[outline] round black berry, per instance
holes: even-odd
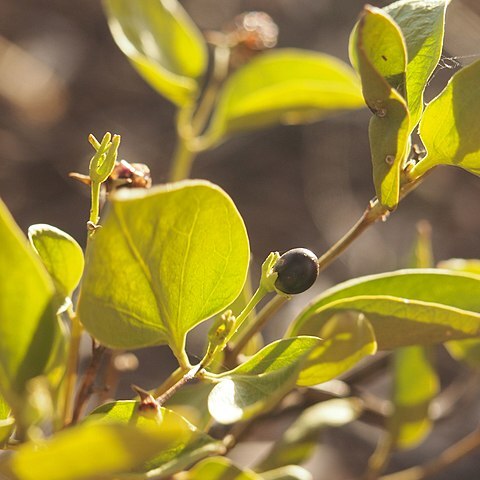
[[[318,275],[318,260],[315,254],[309,250],[304,248],[295,248],[284,253],[276,263],[273,268],[278,275],[274,286],[280,291],[286,294],[296,294],[304,292],[313,285]]]

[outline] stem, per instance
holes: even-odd
[[[238,334],[236,341],[233,347],[225,349],[225,362],[228,366],[236,359],[251,338],[263,328],[270,318],[272,316],[288,301],[287,297],[277,295],[269,302],[268,302],[255,318],[256,319]]]
[[[370,202],[367,208],[359,219],[348,232],[318,259],[319,271],[323,270],[328,266],[342,253],[346,250],[351,243],[355,240],[370,226],[389,213],[390,212],[375,199]]]
[[[191,170],[193,162],[197,154],[197,151],[191,150],[188,146],[188,142],[181,136],[179,136],[177,145],[171,170],[169,176],[169,182],[174,182],[182,180],[189,177]]]
[[[432,460],[422,465],[413,467],[402,471],[387,475],[382,476],[380,480],[423,480],[439,473],[446,468],[456,463],[480,447],[480,430],[479,428],[445,450],[438,456]]]
[[[158,387],[155,390],[152,395],[155,397],[159,397],[165,393],[168,390],[175,384],[182,379],[186,372],[185,370],[179,367]]]
[[[77,396],[72,416],[71,424],[77,423],[85,407],[88,400],[93,392],[93,385],[101,363],[102,356],[106,349],[106,347],[96,344],[92,338],[92,357],[83,377],[83,381]]]
[[[90,216],[89,221],[96,225],[98,224],[99,220],[100,200],[100,196],[101,182],[91,181],[91,205]]]
[[[71,307],[68,309],[68,313],[71,323],[71,338],[66,370],[65,393],[63,419],[63,426],[68,425],[72,420],[74,395],[77,376],[79,352],[81,337],[83,330],[82,326],[78,318]]]
[[[214,53],[214,63],[213,72],[208,82],[203,95],[200,100],[198,107],[192,117],[193,108],[187,107],[181,109],[178,116],[177,127],[178,141],[169,177],[170,182],[179,181],[189,177],[193,162],[200,151],[205,150],[209,148],[209,142],[198,142],[199,136],[204,131],[212,113],[219,88],[228,74],[228,69],[230,53],[229,49],[225,47],[216,47]]]
[[[319,272],[325,269],[342,253],[346,250],[351,243],[355,240],[369,227],[381,219],[386,218],[391,213],[388,209],[380,204],[379,200],[375,198],[369,201],[368,206],[360,218],[346,234],[342,237],[328,250],[318,259]],[[265,326],[266,323],[273,315],[279,309],[286,303],[286,299],[279,299],[275,296],[264,308],[266,316],[258,316],[255,321],[242,333],[240,337],[242,344],[241,349],[236,346],[232,349],[237,356],[243,347],[255,333]],[[400,201],[412,191],[423,181],[425,175],[412,180],[406,176],[400,190]],[[233,354],[229,354],[230,361],[235,358]],[[257,321],[262,323],[258,328],[256,325]]]
[[[198,364],[187,372],[176,382],[162,394],[156,398],[156,400],[159,406],[163,406],[179,389],[194,379],[197,375],[202,369],[202,365]]]

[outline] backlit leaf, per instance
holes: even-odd
[[[315,335],[334,314],[340,311],[353,310],[364,314],[373,327],[379,349],[388,349],[417,344],[425,345],[450,340],[478,336],[480,329],[480,276],[437,269],[409,269],[359,278],[342,283],[326,291],[301,313],[293,323],[288,333],[290,335]]]
[[[54,287],[38,256],[33,252],[26,239],[10,215],[4,204],[0,202],[0,242],[2,246],[0,252],[0,320],[0,391],[10,405],[16,411],[21,408],[23,395],[29,380],[46,372],[52,348],[61,334],[53,306]]]
[[[479,369],[480,367],[480,339],[473,339],[462,340],[447,342],[445,345],[452,357],[459,361],[463,361],[472,368]],[[480,274],[480,260],[476,259],[460,259],[456,258],[440,262],[439,261],[438,268],[445,268],[462,272]]]
[[[454,74],[445,89],[433,100],[427,106],[419,126],[419,132],[423,143],[427,151],[427,155],[412,170],[412,176],[419,176],[434,167],[441,164],[457,166],[477,175],[480,175],[480,118],[478,114],[480,110],[480,87],[478,79],[480,78],[480,60]]]
[[[141,427],[155,425],[159,433],[163,434],[164,443],[150,459],[134,470],[141,472],[148,472],[148,477],[168,476],[185,468],[204,457],[223,450],[221,443],[212,439],[209,435],[202,432],[180,415],[169,409],[161,408],[157,417],[143,416],[138,413],[138,401],[116,401],[98,407],[87,419],[87,423],[108,423],[114,421],[128,425]]]
[[[58,292],[64,297],[70,297],[80,281],[83,271],[84,263],[83,252],[80,246],[71,236],[55,227],[44,224],[37,224],[29,227],[28,232],[28,236],[32,245],[40,257],[46,269],[52,278]]]
[[[218,187],[204,181],[186,181],[145,190],[120,190],[113,198],[103,226],[90,240],[87,252],[87,263],[77,312],[88,331],[105,345],[117,348],[133,348],[168,343],[178,357],[182,357],[186,333],[197,324],[227,307],[240,293],[245,280],[249,259],[249,246],[244,224],[232,200]]]
[[[152,87],[173,102],[180,106],[192,102],[198,94],[199,81],[205,72],[207,63],[207,51],[205,41],[194,23],[177,0],[105,0],[104,4],[108,16],[110,28],[114,39],[119,47],[139,73]]]
[[[275,124],[300,124],[317,120],[344,110],[358,109],[364,106],[359,83],[353,71],[338,59],[322,54],[305,50],[279,49],[259,56],[238,70],[228,79],[220,93],[218,103],[206,135],[211,143],[217,143],[225,137],[238,132],[252,130]]]
[[[308,354],[319,344],[320,340],[314,337],[298,337],[280,340],[269,344],[244,363],[233,370],[218,375],[220,381],[211,392],[209,399],[209,410],[213,417],[220,423],[228,424],[251,417],[262,411],[266,411],[274,406],[290,389],[294,387],[300,370]]]
[[[347,311],[334,314],[326,323],[321,325],[315,335],[321,338],[322,342],[310,353],[300,373],[297,384],[303,386],[310,386],[319,384],[335,378],[342,373],[351,368],[366,355],[375,354],[377,347],[374,332],[367,318],[361,313]]]
[[[383,10],[390,15],[400,28],[404,37],[407,50],[408,63],[406,69],[406,98],[410,114],[410,132],[414,129],[420,119],[423,109],[423,92],[429,79],[440,59],[443,42],[446,6],[448,2],[444,0],[401,0],[386,6]]]
[[[350,58],[361,77],[363,94],[367,105],[374,114],[370,121],[369,132],[375,190],[380,203],[390,209],[394,209],[399,200],[400,184],[400,175],[409,147],[409,113],[405,99],[406,49],[402,35],[398,27],[392,19],[380,9],[366,5],[358,24],[353,30],[350,41]]]
[[[431,400],[435,397],[439,389],[439,383],[436,372],[432,363],[431,354],[428,348],[417,346],[411,346],[396,350],[394,360],[394,374],[393,397],[395,412],[389,420],[389,429],[394,443],[397,448],[411,448],[420,442],[429,432],[431,428],[431,422],[428,413]]]

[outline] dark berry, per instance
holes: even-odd
[[[278,274],[278,276],[275,282],[275,287],[280,291],[286,294],[296,294],[304,292],[313,285],[318,275],[318,260],[315,254],[307,249],[301,248],[297,248],[288,251],[282,255],[273,268]]]

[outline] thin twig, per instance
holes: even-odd
[[[477,429],[456,443],[452,445],[432,460],[421,465],[380,477],[380,480],[423,480],[431,477],[441,472],[459,461],[480,447],[480,429]]]
[[[104,345],[98,345],[92,338],[92,357],[83,377],[83,381],[77,396],[72,416],[71,424],[77,423],[84,410],[86,404],[93,392],[93,385],[99,369],[103,355],[106,349]]]

